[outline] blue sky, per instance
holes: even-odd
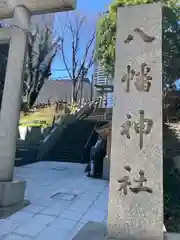
[[[95,27],[96,22],[98,18],[98,15],[107,9],[112,0],[77,0],[77,9],[78,13],[82,13],[82,15],[86,15],[88,17],[89,23],[91,27]],[[55,79],[66,77],[68,77],[68,75],[66,71],[59,71],[60,69],[64,69],[64,66],[58,55],[54,60],[53,64],[52,65],[52,78]],[[64,21],[67,15],[63,13],[60,13],[56,15],[55,19],[54,28],[57,28],[57,24],[58,26],[62,20]],[[82,41],[84,41],[84,44],[89,39],[91,35],[88,36],[88,32],[87,34],[84,34]],[[68,55],[68,48],[67,46],[66,52]],[[62,18],[61,19],[61,20],[58,19]]]
[[[175,83],[177,90],[180,90],[180,79],[178,79]]]

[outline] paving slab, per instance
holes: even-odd
[[[73,239],[74,240],[119,240],[117,239],[113,238],[108,238],[107,233],[107,228],[105,224],[97,222],[90,221],[81,229]],[[180,238],[180,234],[176,233],[170,233],[164,232],[164,240],[179,240]],[[147,240],[151,240],[155,239],[153,237],[150,239],[145,239]],[[134,238],[131,238],[131,240],[134,240]]]
[[[106,225],[102,223],[98,223],[96,222],[90,221],[83,227],[73,239],[74,240],[105,240],[107,235],[107,230]]]
[[[52,162],[40,162],[20,167],[16,167],[14,173],[15,179],[22,179],[26,180],[27,185],[25,197],[30,200],[30,205],[15,213],[11,216],[4,219],[0,219],[0,240],[8,240],[23,239],[27,240],[31,239],[38,240],[45,239],[45,235],[49,240],[51,235],[52,240],[72,240],[79,230],[90,220],[97,222],[100,220],[105,222],[107,219],[108,197],[108,181],[96,179],[88,178],[84,172],[85,165],[74,163]],[[76,198],[71,199],[67,198],[53,198],[52,196],[60,193],[62,196],[77,195]],[[67,169],[63,171],[58,171],[55,169]]]

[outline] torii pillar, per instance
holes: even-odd
[[[13,180],[13,172],[15,159],[16,145],[20,112],[21,98],[23,79],[26,50],[31,15],[39,14],[52,13],[63,11],[74,10],[76,6],[76,0],[40,0],[36,1],[32,0],[16,0],[13,4],[11,0],[0,1],[0,19],[4,19],[14,17],[14,27],[6,29],[0,29],[0,43],[3,41],[10,42],[4,89],[0,114],[0,218],[3,218],[21,209],[25,206],[29,204],[29,201],[25,201],[24,197],[26,185],[26,181]]]

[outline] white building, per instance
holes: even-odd
[[[107,101],[107,107],[112,107],[113,105],[113,92],[110,92],[102,93],[102,86],[111,85],[112,85],[113,81],[113,79],[109,77],[106,76],[104,71],[100,63],[98,61],[95,63],[94,70],[94,84],[97,92],[99,96],[103,94],[104,100],[104,106],[106,101]]]
[[[103,69],[100,63],[98,61],[96,64],[95,62],[94,71],[94,83],[97,85],[104,85],[109,83],[109,79],[108,78],[105,74]]]

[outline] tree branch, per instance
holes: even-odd
[[[61,41],[61,53],[62,61],[69,76],[73,83],[73,87],[74,97],[76,98],[78,92],[80,87],[80,84],[82,80],[87,75],[89,70],[92,66],[94,62],[94,51],[95,53],[93,46],[95,40],[96,34],[94,30],[92,35],[85,45],[84,47],[84,43],[83,41],[81,45],[81,39],[84,38],[83,29],[87,30],[86,23],[86,18],[87,17],[74,14],[69,14],[68,16],[69,18],[64,25],[65,28],[64,35]],[[68,44],[66,47],[65,40],[66,38],[68,43],[69,42],[70,40],[70,46],[68,49]],[[70,50],[71,52],[71,57],[68,61],[68,56]],[[67,48],[68,53],[66,56],[66,49]],[[71,62],[70,67],[68,63],[69,62],[69,60]]]
[[[71,80],[73,80],[73,76],[71,74],[67,63],[66,60],[64,46],[64,39],[61,39],[61,50],[63,62],[65,66],[66,70],[68,73]]]
[[[92,47],[93,44],[96,36],[95,32],[94,32],[91,39],[89,41],[86,47],[84,55],[83,60],[80,67],[78,72],[77,77],[78,78],[80,77],[81,73],[83,70],[85,66],[86,61],[91,47]],[[88,65],[90,66],[91,67],[93,63]],[[91,58],[93,57],[92,55]],[[88,69],[89,71],[89,68]]]

